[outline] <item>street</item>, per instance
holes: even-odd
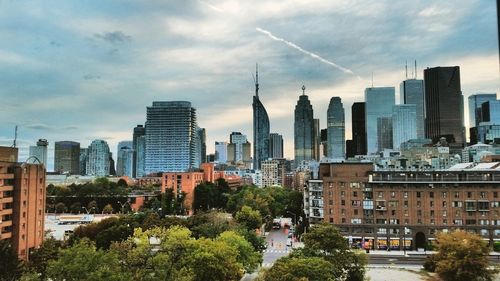
[[[262,267],[271,267],[274,262],[278,259],[282,257],[288,255],[292,248],[286,246],[287,237],[289,229],[282,228],[277,230],[271,230],[266,238],[267,243],[268,245],[267,249],[263,251],[263,262]]]

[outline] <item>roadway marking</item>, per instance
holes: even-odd
[[[288,250],[285,250],[271,249],[267,249],[262,252],[267,253],[288,253],[292,251]]]

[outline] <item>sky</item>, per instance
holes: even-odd
[[[326,127],[326,113],[330,97],[340,96],[346,112],[346,139],[351,137],[351,107],[353,102],[364,101],[364,88],[373,86],[396,86],[396,100],[399,101],[399,83],[405,79],[405,61],[409,64],[408,76],[412,77],[413,60],[417,60],[417,78],[422,78],[424,67],[460,65],[462,89],[467,110],[467,96],[481,92],[500,93],[496,1],[487,0],[441,1],[293,0],[271,1],[188,0],[112,1],[28,1],[0,0],[0,145],[12,145],[15,124],[19,126],[18,139],[21,162],[28,157],[28,147],[41,138],[49,140],[48,171],[53,169],[54,142],[65,140],[79,141],[86,148],[94,138],[107,140],[116,160],[117,142],[131,139],[134,125],[145,123],[146,109],[154,101],[187,100],[197,109],[198,125],[207,129],[207,151],[214,152],[214,141],[229,141],[230,132],[240,131],[252,141],[252,104],[255,64],[259,64],[260,97],[270,117],[271,131],[284,135],[286,157],[293,158],[293,110],[304,85],[322,129]],[[465,109],[465,123],[468,124],[468,113]]]

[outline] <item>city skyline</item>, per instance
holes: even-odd
[[[388,2],[332,3],[297,1],[291,3],[243,3],[224,1],[189,1],[185,3],[126,4],[109,2],[105,5],[68,3],[57,5],[2,3],[0,11],[2,26],[0,37],[5,44],[0,51],[0,61],[3,87],[0,91],[4,106],[0,116],[6,121],[0,125],[0,145],[11,145],[14,134],[14,125],[19,125],[19,159],[24,161],[38,139],[49,140],[48,160],[51,171],[56,141],[76,141],[86,148],[94,138],[107,140],[116,160],[115,147],[119,141],[131,139],[134,126],[145,123],[145,109],[154,101],[188,100],[197,110],[199,127],[206,128],[208,152],[212,153],[214,140],[225,140],[231,131],[240,131],[247,136],[252,136],[252,110],[251,103],[254,87],[251,75],[255,62],[260,64],[260,98],[269,114],[271,130],[284,136],[284,157],[293,158],[293,108],[302,83],[306,85],[311,102],[322,129],[326,127],[326,109],[331,96],[340,96],[346,109],[346,140],[351,138],[351,106],[353,102],[363,102],[363,90],[371,85],[371,72],[375,86],[396,87],[396,100],[399,100],[399,84],[405,79],[404,66],[406,60],[418,59],[417,79],[423,78],[423,68],[438,66],[460,66],[462,89],[467,109],[467,97],[480,92],[499,93],[497,32],[495,1],[469,1],[461,4],[424,2],[395,4]],[[148,22],[140,22],[141,15],[148,15]],[[468,128],[468,113],[465,109],[464,120]],[[251,11],[252,17],[242,17]]]

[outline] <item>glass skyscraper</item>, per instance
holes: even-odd
[[[417,120],[416,105],[414,104],[404,104],[400,105],[394,105],[393,108],[392,121],[393,143],[393,149],[399,150],[402,143],[407,141],[411,139],[416,139],[417,135],[416,120]]]
[[[140,143],[138,139],[144,136],[145,136],[145,128],[143,125],[139,124],[133,130],[133,147],[132,147],[134,151],[133,154],[133,176],[134,178],[139,177],[138,174],[139,172],[141,175],[141,177],[144,173],[144,151],[145,147],[143,146],[145,145],[144,138]],[[139,151],[143,155],[138,155]],[[141,145],[144,147],[139,147],[139,145]]]
[[[94,140],[90,145],[87,150],[86,173],[88,175],[97,176],[102,177],[110,175],[110,150],[108,145],[106,141],[102,140]]]
[[[303,93],[299,98],[299,99],[295,108],[294,137],[294,150],[295,162],[297,166],[304,160],[308,161],[313,159],[314,141],[314,132],[313,109],[307,95],[305,95],[305,86],[302,87]]]
[[[392,142],[392,134],[388,136],[389,129],[388,127],[392,121],[392,106],[395,105],[395,87],[372,87],[365,89],[365,113],[367,149],[367,154],[377,153],[381,148],[392,148],[392,145],[388,147]],[[378,132],[379,127],[385,131],[382,132]],[[380,136],[383,139],[379,139]]]
[[[116,172],[117,176],[126,176],[132,179],[133,175],[132,176],[133,169],[134,157],[133,141],[120,141],[117,147],[117,155]]]
[[[29,156],[31,157],[35,157],[43,164],[47,167],[47,162],[48,158],[47,157],[47,153],[48,141],[45,139],[39,139],[36,144],[38,145],[34,146],[30,146],[29,149]],[[28,161],[30,163],[37,163],[35,159],[33,158]]]
[[[328,143],[327,147],[328,149],[327,158],[345,158],[345,117],[343,105],[340,97],[331,97],[329,105],[327,112],[327,139]]]
[[[283,136],[279,134],[275,133],[271,133],[270,136],[270,158],[276,159],[277,158],[283,158]]]
[[[425,117],[424,94],[424,89],[423,80],[415,79],[407,79],[400,84],[400,104],[412,104],[416,106],[416,138],[425,138],[425,122],[424,115]],[[393,146],[396,146],[395,142]]]
[[[480,93],[482,94],[478,94],[472,95],[468,97],[469,119],[469,126],[470,128],[477,127],[482,120],[482,109],[481,107],[484,102],[489,101],[495,101],[496,99],[496,94],[494,93]]]
[[[145,174],[157,172],[183,172],[189,169],[198,168],[197,161],[198,157],[197,144],[198,135],[196,130],[197,128],[196,109],[192,107],[190,102],[184,101],[156,101],[147,109],[145,158]]]
[[[54,158],[54,171],[64,173],[68,173],[74,175],[80,174],[80,143],[72,141],[59,141],[55,143]]]
[[[258,79],[258,71],[256,74],[255,94],[253,97],[253,132],[254,136],[253,140],[253,150],[254,154],[253,165],[253,169],[260,170],[261,166],[261,162],[269,158],[269,141],[270,127],[269,118],[266,110],[259,98],[258,92],[259,88]]]

